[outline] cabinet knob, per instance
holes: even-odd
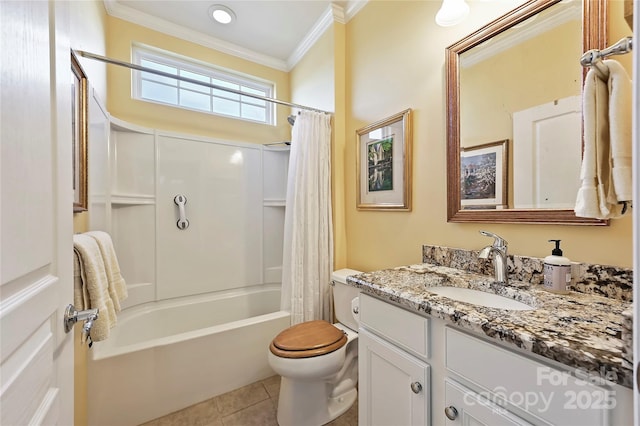
[[[446,417],[450,420],[454,420],[457,418],[458,414],[458,413],[457,409],[453,406],[449,406],[444,409]]]
[[[417,382],[413,382],[412,384],[411,382],[411,390],[416,394],[420,393],[422,391],[422,387],[421,383]]]

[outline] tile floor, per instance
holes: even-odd
[[[280,376],[274,376],[202,402],[146,423],[142,426],[277,426],[276,413],[280,383]],[[328,426],[358,426],[357,402],[347,412],[328,424]]]

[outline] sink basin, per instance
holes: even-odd
[[[440,287],[431,287],[427,289],[429,292],[455,300],[486,307],[510,310],[533,310],[534,308],[524,303],[502,296],[473,289],[445,286]]]

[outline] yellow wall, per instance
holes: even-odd
[[[455,27],[441,28],[433,23],[440,2],[398,2],[386,1],[368,3],[347,25],[347,141],[345,155],[345,189],[347,257],[349,267],[366,271],[421,261],[421,245],[428,244],[477,249],[491,242],[477,232],[483,228],[503,236],[509,243],[509,253],[542,257],[551,253],[549,239],[562,239],[565,255],[576,261],[631,267],[632,263],[631,217],[612,221],[610,227],[554,225],[498,224],[456,224],[446,222],[446,133],[444,55],[445,48],[499,15],[497,11],[479,11],[480,2],[473,2],[474,11],[465,22]],[[410,213],[356,211],[356,183],[354,169],[356,162],[355,130],[365,125],[397,113],[406,108],[414,109],[413,136],[413,209]],[[537,66],[545,66],[545,61],[539,61]],[[577,68],[579,58],[575,58]]]
[[[609,0],[609,18],[608,22],[609,28],[609,45],[616,42],[624,37],[631,36],[633,32],[632,28],[627,23],[624,19],[624,5],[625,1],[621,0]],[[608,59],[614,59],[620,62],[626,69],[630,76],[632,75],[632,54],[626,54],[624,55],[617,55]]]
[[[107,14],[101,1],[83,1],[79,2],[74,2],[73,7],[70,7],[70,41],[71,47],[75,50],[82,50],[101,55],[104,55],[106,51],[105,42]],[[93,60],[84,58],[80,56],[79,60],[88,78],[91,85],[96,91],[100,99],[106,102],[107,96],[106,64]]]
[[[87,371],[87,363],[88,351],[86,345],[81,345],[81,327],[74,327],[74,426],[84,426],[88,424],[87,398],[88,394]],[[88,231],[88,212],[82,212],[84,213],[74,214],[74,233],[79,233]]]
[[[256,143],[266,143],[290,140],[290,126],[285,119],[290,113],[290,107],[278,106],[276,110],[277,125],[273,126],[234,119],[221,116],[185,110],[178,108],[131,99],[131,72],[125,67],[110,66],[108,70],[108,79],[109,95],[106,107],[112,115],[125,121],[147,127],[236,141]],[[287,101],[290,97],[288,73],[219,52],[206,47],[170,36],[109,16],[107,36],[107,56],[130,63],[132,59],[131,47],[134,42],[162,49],[226,69],[244,73],[275,83],[276,87],[276,98]]]
[[[556,100],[580,94],[582,69],[576,66],[575,58],[581,56],[582,30],[581,20],[574,20],[548,31],[543,35],[527,40],[508,50],[499,53],[483,61],[468,67],[461,67],[460,72],[460,117],[460,143],[464,148],[490,142],[507,139],[513,140],[513,113],[519,111]],[[560,39],[564,42],[553,42]]]
[[[334,23],[318,40],[290,72],[290,79],[292,91],[292,102],[328,111],[333,112],[332,131],[332,191],[334,250],[334,269],[346,267],[347,258],[346,245],[345,213],[344,202],[345,198],[344,189],[344,161],[346,122],[345,117],[346,100],[345,83],[345,24]]]
[[[106,54],[106,26],[107,16],[102,2],[96,1],[88,1],[84,2],[76,2],[70,9],[70,46],[76,50],[82,50],[101,55]],[[81,327],[75,327],[74,332],[74,426],[84,426],[88,424],[87,401],[88,392],[87,385],[87,363],[88,351],[86,345],[80,345]],[[96,92],[99,98],[105,100],[107,99],[107,90],[106,67],[103,63],[81,57],[78,57],[82,67],[86,74],[90,85]],[[89,211],[75,214],[73,223],[74,233],[88,232]],[[90,156],[91,144],[88,148]]]
[[[335,59],[334,46],[334,33],[331,28],[324,33],[290,72],[291,100],[294,103],[309,106],[327,111],[334,112],[335,98],[334,59]]]
[[[346,147],[351,140],[347,133],[347,104],[348,94],[346,88],[347,83],[346,76],[346,25],[335,23],[333,27],[334,35],[334,73],[335,95],[335,114],[333,122],[334,141],[332,163],[332,183],[334,230],[334,268],[339,269],[347,266],[347,242],[345,194],[345,174],[352,171],[344,167]]]

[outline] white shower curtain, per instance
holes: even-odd
[[[331,193],[331,119],[328,114],[304,111],[297,116],[294,126],[289,163],[284,233],[282,292],[281,308],[291,312],[293,324],[316,319],[330,320],[331,311],[329,285],[333,262],[333,247]]]

